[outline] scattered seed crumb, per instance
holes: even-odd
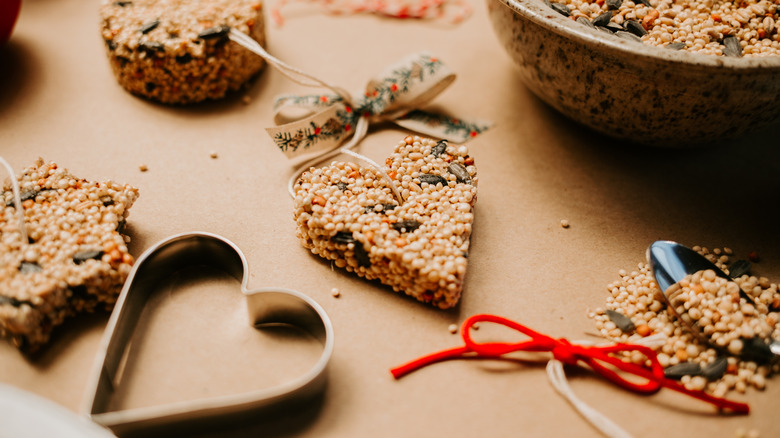
[[[458,326],[455,324],[450,324],[448,328],[448,329],[450,333],[455,334],[458,330]]]
[[[570,224],[568,220],[564,219],[563,218],[560,222],[560,226],[563,228],[569,228],[570,226]]]
[[[473,323],[471,326],[472,329],[475,330],[479,330],[480,326],[479,327],[479,323]]]
[[[241,100],[243,104],[247,105],[251,103],[251,97],[248,95],[244,95]]]
[[[212,151],[210,152],[210,156],[213,160],[214,159],[218,158],[218,155],[216,151]]]
[[[760,434],[758,430],[752,429],[748,430],[744,428],[738,428],[735,432],[735,437],[738,438],[759,438]]]
[[[142,172],[144,172],[148,171],[148,166],[146,164],[142,164],[139,166],[139,170]]]
[[[331,295],[336,298],[340,297],[340,290],[337,288],[332,288],[331,291]]]

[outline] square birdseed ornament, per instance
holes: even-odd
[[[460,301],[467,265],[474,206],[477,198],[477,170],[466,146],[458,146],[430,139],[410,136],[399,142],[381,170],[348,162],[335,162],[326,167],[310,169],[302,174],[294,186],[295,219],[297,223],[297,234],[304,246],[339,267],[370,280],[378,280],[399,292],[442,309],[452,308]]]
[[[7,338],[22,351],[32,353],[48,342],[53,329],[69,317],[82,312],[91,312],[100,307],[112,307],[132,266],[133,258],[128,251],[124,236],[120,233],[130,208],[138,197],[138,188],[113,182],[92,182],[74,176],[53,162],[47,163],[40,159],[17,178],[23,213],[24,231],[21,230],[15,198],[11,186],[6,184],[2,190],[3,213],[0,217],[0,335]]]

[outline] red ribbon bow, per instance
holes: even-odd
[[[688,389],[678,382],[665,377],[663,368],[659,362],[656,353],[651,348],[642,345],[618,343],[609,345],[591,346],[573,344],[564,338],[556,339],[530,329],[518,323],[502,317],[486,314],[471,316],[464,322],[461,329],[464,346],[441,351],[415,360],[391,370],[394,378],[399,379],[405,375],[430,364],[452,359],[471,357],[499,359],[507,354],[520,351],[529,352],[551,352],[554,358],[568,365],[586,366],[613,383],[626,389],[643,394],[654,394],[664,387],[671,389],[712,404],[721,409],[728,409],[736,413],[749,414],[749,405],[715,397],[703,391]],[[530,338],[521,342],[477,342],[472,339],[470,329],[478,322],[491,322],[514,329],[528,336]],[[637,351],[645,356],[651,363],[648,367],[624,361],[614,355],[616,353]],[[629,380],[630,375],[635,379]]]

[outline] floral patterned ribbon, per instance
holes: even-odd
[[[290,159],[306,155],[310,157],[288,181],[288,192],[294,197],[294,184],[300,172],[328,158],[343,153],[358,159],[375,168],[388,184],[399,203],[403,203],[403,199],[394,182],[381,167],[370,159],[350,150],[367,135],[369,122],[391,121],[402,127],[436,138],[463,142],[489,128],[490,124],[485,122],[469,122],[461,119],[426,112],[418,109],[434,98],[455,80],[455,74],[438,59],[427,54],[410,56],[369,82],[363,97],[355,102],[347,92],[285,63],[271,55],[256,41],[247,35],[235,29],[230,29],[228,35],[229,39],[261,57],[291,80],[302,85],[329,89],[333,94],[322,94],[303,96],[284,96],[278,99],[275,105],[275,120],[278,125],[285,117],[284,110],[294,108],[305,110],[307,114],[289,123],[266,129],[277,145]],[[347,144],[341,144],[351,136]]]
[[[466,0],[298,0],[299,3],[305,3],[307,7],[312,4],[318,4],[327,12],[335,15],[342,14],[349,14],[368,13],[400,19],[443,19],[452,23],[458,23],[464,20],[472,14],[473,10]],[[290,3],[295,3],[295,0],[278,0],[270,7],[270,13],[277,25],[281,26],[284,21],[282,16],[281,9]]]
[[[456,75],[436,57],[423,53],[408,57],[389,68],[368,83],[362,97],[353,103],[348,96],[333,94],[322,94],[301,96],[289,95],[279,97],[274,105],[275,121],[279,123],[285,120],[285,111],[292,109],[306,111],[307,116],[282,125],[268,128],[267,131],[281,151],[291,158],[330,151],[339,147],[355,131],[361,117],[369,122],[390,121],[406,129],[437,138],[446,138],[455,142],[463,142],[486,130],[490,124],[482,122],[473,122],[423,111],[418,108],[431,101],[455,80]]]

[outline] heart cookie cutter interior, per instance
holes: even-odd
[[[162,428],[174,428],[191,422],[218,421],[221,417],[258,412],[282,404],[301,402],[312,399],[323,391],[326,381],[326,370],[334,345],[332,325],[329,318],[320,305],[307,296],[297,291],[279,288],[247,289],[249,273],[245,257],[236,245],[220,236],[199,232],[176,235],[155,244],[138,259],[121,292],[102,339],[88,386],[87,415],[93,420],[120,435]],[[264,325],[286,324],[306,331],[322,344],[322,351],[315,364],[304,373],[291,380],[271,387],[234,394],[169,403],[164,405],[113,410],[110,402],[117,389],[117,385],[132,337],[147,301],[157,286],[173,273],[193,266],[207,266],[220,269],[241,282],[241,293],[245,295],[250,325],[260,329]]]

